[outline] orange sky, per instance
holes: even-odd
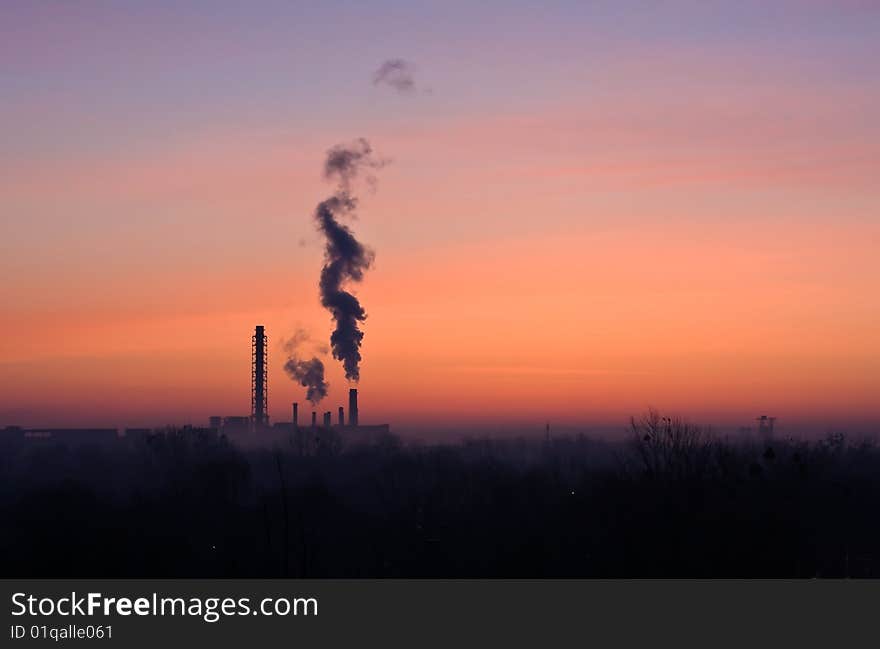
[[[877,226],[840,227],[818,224],[794,229],[783,219],[756,239],[752,227],[728,223],[695,225],[670,216],[668,220],[636,228],[572,228],[571,232],[475,243],[449,242],[430,249],[382,255],[359,294],[369,310],[364,349],[362,410],[382,420],[450,422],[456,420],[558,422],[613,421],[651,405],[710,419],[729,421],[764,412],[831,419],[843,412],[870,419],[878,388],[877,304],[873,296]],[[214,267],[195,269],[185,278],[160,269],[128,269],[125,279],[86,274],[47,279],[30,304],[4,321],[2,391],[7,404],[40,413],[48,421],[132,422],[201,421],[210,413],[232,414],[249,410],[249,337],[254,323],[266,324],[270,337],[270,412],[274,419],[286,418],[290,400],[303,400],[301,391],[281,373],[280,338],[305,325],[317,337],[329,330],[328,318],[318,305],[314,277],[320,264],[320,250],[293,245],[294,264],[313,271],[298,273],[280,257],[251,272]],[[346,384],[337,365],[331,362],[329,408],[344,402]]]
[[[749,3],[742,23],[720,24],[700,14],[686,34],[663,32],[672,25],[608,20],[634,41],[581,39],[582,31],[505,19],[526,33],[535,28],[534,55],[470,33],[457,35],[472,64],[463,69],[439,42],[405,43],[431,91],[403,98],[369,85],[370,73],[382,56],[315,60],[316,70],[301,65],[280,87],[274,62],[288,40],[273,32],[232,51],[254,59],[254,73],[224,69],[209,53],[213,35],[229,47],[240,42],[207,32],[204,52],[166,34],[175,57],[131,59],[143,87],[128,78],[89,36],[64,53],[42,52],[9,79],[0,167],[4,235],[0,257],[0,424],[145,425],[206,421],[208,415],[248,414],[252,326],[263,323],[270,337],[269,403],[272,420],[286,419],[291,400],[304,401],[303,390],[284,377],[280,342],[299,326],[326,340],[332,327],[316,296],[322,245],[310,217],[316,203],[333,190],[319,178],[324,151],[335,143],[364,135],[393,164],[382,170],[376,194],[365,193],[355,232],[378,256],[358,294],[368,312],[360,391],[363,420],[448,427],[465,420],[482,426],[619,423],[651,406],[702,421],[739,426],[766,412],[796,426],[869,428],[877,422],[880,389],[879,196],[880,86],[861,66],[877,43],[859,30],[877,15],[853,7],[829,20],[820,2],[783,33],[763,33],[762,4]],[[343,405],[348,386],[336,361],[329,360],[330,395],[321,410]]]

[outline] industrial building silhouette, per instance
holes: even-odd
[[[333,411],[329,410],[323,412],[320,427],[318,421],[318,411],[311,411],[311,421],[308,427],[300,426],[299,417],[299,402],[292,402],[292,419],[288,422],[276,422],[270,425],[268,413],[268,361],[266,332],[264,325],[256,325],[251,343],[252,350],[251,373],[251,416],[209,416],[209,427],[223,433],[238,436],[245,434],[267,434],[278,431],[300,433],[309,428],[315,431],[319,429],[347,435],[352,434],[361,436],[366,440],[373,436],[390,433],[390,424],[364,425],[360,423],[358,400],[358,389],[349,388],[348,413],[348,420],[343,406],[338,406],[336,424],[333,423]]]
[[[312,411],[310,426],[299,426],[299,403],[292,403],[292,420],[270,423],[268,412],[268,360],[266,331],[264,325],[256,325],[251,341],[251,415],[209,416],[207,427],[185,425],[181,430],[199,434],[222,434],[234,441],[251,444],[289,442],[305,453],[318,452],[329,444],[339,446],[375,441],[391,433],[390,424],[364,425],[360,423],[358,407],[358,389],[349,389],[348,421],[343,406],[338,406],[336,424],[332,420],[332,410],[324,411],[320,426],[316,411]],[[94,446],[117,442],[121,437],[134,438],[153,435],[160,429],[127,427],[122,430],[115,428],[26,427],[13,425],[0,428],[2,440],[32,443],[39,442]]]

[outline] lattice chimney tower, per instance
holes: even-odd
[[[257,324],[252,341],[252,408],[251,419],[255,430],[268,425],[267,390],[267,347],[264,326]]]

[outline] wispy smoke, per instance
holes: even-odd
[[[413,64],[403,59],[396,58],[387,60],[380,66],[373,76],[373,84],[378,85],[385,84],[391,87],[401,94],[409,94],[415,92],[416,86]]]
[[[357,200],[349,196],[352,181],[359,175],[364,174],[365,170],[379,169],[386,165],[389,161],[374,157],[372,147],[366,139],[359,138],[352,143],[337,145],[327,151],[327,155],[324,166],[324,178],[330,180],[336,180],[338,184],[337,193],[333,196],[342,196],[353,201]],[[375,183],[375,176],[366,171],[365,178],[371,185]],[[356,204],[352,203],[350,209],[354,208]]]
[[[304,358],[300,356],[302,347],[310,341],[310,335],[300,328],[289,340],[285,342],[283,346],[288,358],[284,365],[285,372],[294,380],[307,389],[306,398],[315,405],[327,395],[328,385],[324,377],[324,364],[316,355],[311,358]],[[318,347],[317,352],[326,353],[326,348]]]
[[[337,182],[337,191],[317,206],[315,216],[319,228],[326,238],[324,261],[319,284],[322,304],[331,313],[336,325],[330,339],[333,356],[342,362],[347,379],[357,381],[360,377],[360,349],[364,335],[358,325],[366,319],[366,313],[356,297],[343,287],[351,282],[360,282],[374,260],[374,253],[356,239],[348,226],[341,223],[339,217],[353,213],[357,206],[357,198],[351,194],[351,182],[361,175],[373,186],[376,178],[369,171],[383,167],[388,162],[376,158],[369,143],[362,138],[347,145],[338,145],[328,150],[324,168],[324,177]]]

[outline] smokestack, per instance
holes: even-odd
[[[358,401],[357,403],[358,392],[356,388],[351,388],[349,392],[349,425],[356,428],[358,425]]]
[[[341,405],[338,409],[338,423],[339,427],[344,427],[345,424],[344,419],[344,409]]]
[[[257,324],[252,342],[252,420],[255,430],[268,425],[266,384],[267,380],[267,350],[264,326]]]
[[[312,410],[311,417],[311,423],[313,429],[317,426],[316,420],[316,412]]]
[[[332,423],[332,415],[331,411],[327,411],[324,413],[323,420],[323,424],[325,428],[327,428],[331,427]]]
[[[294,402],[292,405],[292,421],[294,428],[298,428],[298,403]]]

